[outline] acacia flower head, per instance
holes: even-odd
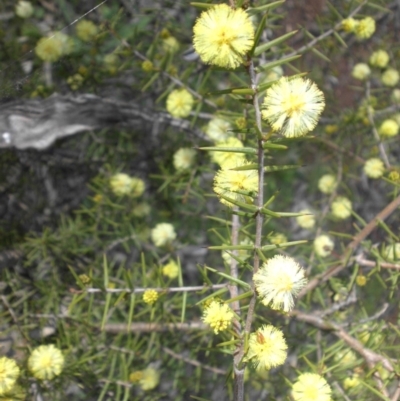
[[[231,124],[226,120],[222,118],[218,117],[213,117],[209,122],[205,131],[207,136],[212,140],[216,142],[220,142],[226,140],[230,135],[229,130],[233,129],[232,128]]]
[[[292,258],[287,256],[277,255],[263,264],[261,268],[254,274],[253,279],[257,291],[264,305],[271,305],[273,309],[281,309],[286,312],[290,311],[293,307],[294,303],[293,299],[305,285],[307,281],[304,274],[304,269]]]
[[[154,243],[157,247],[161,247],[166,245],[170,243],[176,238],[176,234],[173,225],[168,223],[158,223],[151,231],[151,237]]]
[[[382,123],[379,128],[378,131],[381,136],[391,137],[397,135],[399,132],[399,124],[393,119],[387,119],[382,122]]]
[[[330,194],[336,189],[337,185],[337,181],[335,176],[331,174],[325,174],[319,179],[318,183],[318,187],[321,192],[325,194]]]
[[[352,204],[351,202],[348,198],[340,196],[333,201],[331,206],[332,214],[338,219],[346,219],[351,216],[352,208]]]
[[[171,92],[168,97],[166,103],[166,108],[169,113],[174,117],[179,118],[183,118],[187,117],[190,113],[192,109],[194,102],[193,96],[185,89],[176,89]]]
[[[382,82],[385,86],[392,87],[396,86],[399,81],[400,77],[400,75],[398,71],[393,68],[389,68],[382,74],[381,79]]]
[[[341,24],[341,27],[344,31],[348,33],[353,32],[355,28],[358,23],[354,18],[347,18],[343,20]]]
[[[316,84],[307,79],[299,78],[290,79],[286,77],[282,77],[279,81],[270,87],[267,91],[262,106],[262,118],[268,121],[274,131],[281,131],[282,135],[286,137],[299,137],[314,129],[325,106],[324,95],[318,88]]]
[[[334,243],[332,239],[327,235],[320,235],[314,239],[314,250],[318,256],[322,257],[326,257],[330,255],[334,248]]]
[[[146,304],[151,305],[152,305],[158,300],[159,296],[158,292],[152,289],[147,289],[149,290],[144,291],[143,296],[143,300]]]
[[[306,229],[312,229],[315,225],[315,217],[309,209],[304,209],[299,212],[303,214],[301,215],[296,217],[296,220],[299,226]]]
[[[14,360],[6,357],[0,357],[0,395],[3,395],[10,391],[14,386],[20,374],[20,370]]]
[[[163,275],[167,276],[168,278],[173,279],[177,277],[179,273],[179,267],[175,261],[171,260],[167,263],[167,264],[163,266],[162,271]]]
[[[304,373],[299,376],[297,381],[294,384],[292,388],[292,396],[295,401],[331,401],[331,389],[330,387],[324,378],[317,374],[311,373]]]
[[[250,334],[249,341],[249,346],[247,354],[245,358],[246,361],[250,361],[258,368],[267,370],[283,364],[287,356],[287,345],[285,339],[281,330],[271,325],[263,325],[254,333]]]
[[[234,69],[243,63],[245,54],[252,48],[254,41],[254,27],[247,13],[242,8],[233,9],[225,4],[219,4],[206,11],[203,12],[197,20],[194,29],[193,45],[203,62],[226,68]]]
[[[33,351],[28,360],[28,367],[34,377],[41,380],[50,380],[59,375],[63,369],[64,361],[64,357],[60,349],[54,346],[54,343],[49,345],[44,345],[40,346]]]
[[[213,161],[221,166],[222,169],[224,166],[239,163],[240,161],[244,162],[245,160],[243,153],[236,152],[232,152],[226,151],[228,152],[218,151],[211,151],[211,157]],[[243,144],[238,138],[231,137],[226,140],[216,144],[216,147],[225,148],[243,148]]]
[[[363,39],[367,39],[371,37],[375,31],[376,27],[375,20],[371,17],[367,17],[358,21],[354,28],[354,33],[357,38],[361,40]]]
[[[231,309],[228,305],[214,300],[209,305],[204,311],[202,319],[205,323],[210,325],[216,335],[218,332],[226,330],[230,326],[232,321],[234,317],[233,311]]]
[[[369,76],[371,73],[371,71],[369,67],[366,63],[359,63],[354,66],[352,71],[352,75],[355,79],[362,80],[366,80]]]
[[[384,50],[380,49],[372,53],[370,57],[369,62],[371,65],[377,67],[382,68],[386,67],[389,61],[389,54]]]
[[[370,178],[376,179],[381,177],[383,174],[385,170],[385,168],[384,164],[382,160],[378,158],[371,158],[366,161],[366,162],[364,166],[364,171],[366,175]]]
[[[15,14],[21,18],[30,18],[32,15],[34,11],[32,4],[28,1],[26,1],[20,0],[17,4],[15,8]]]
[[[249,162],[238,160],[238,162],[218,171],[214,179],[214,191],[220,198],[220,202],[231,208],[236,205],[220,196],[222,195],[241,202],[246,202],[248,203],[253,201],[253,197],[258,193],[258,182],[259,182],[257,170],[244,170],[238,171],[232,170],[232,168],[239,167],[244,167],[251,164]]]
[[[76,33],[78,38],[85,42],[89,42],[95,39],[95,38],[98,33],[98,28],[92,21],[83,19],[79,21],[76,25]]]
[[[190,148],[180,148],[174,153],[173,160],[173,164],[176,170],[181,171],[188,170],[193,165],[196,154],[195,150]]]
[[[35,48],[35,52],[38,57],[42,60],[48,62],[53,62],[57,61],[62,57],[63,53],[64,46],[62,41],[56,36],[54,35],[50,37],[44,37],[39,40]]]
[[[140,372],[142,373],[139,383],[142,390],[147,391],[154,389],[159,383],[160,378],[160,374],[159,371],[151,367],[149,367]]]

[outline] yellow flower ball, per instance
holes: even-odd
[[[287,237],[284,234],[280,233],[276,233],[269,237],[269,240],[272,244],[279,245],[288,241]]]
[[[399,132],[399,125],[395,120],[391,119],[388,119],[383,121],[378,130],[379,134],[382,136],[391,137],[397,135]]]
[[[276,310],[280,309],[286,312],[290,311],[294,305],[293,296],[297,295],[307,282],[304,270],[293,258],[281,255],[277,255],[272,258],[267,260],[253,276],[254,284],[263,304],[267,306],[270,304],[272,308]]]
[[[361,40],[370,38],[373,34],[375,32],[376,26],[375,20],[371,17],[367,17],[357,22],[354,28],[354,33],[357,38]]]
[[[207,324],[213,329],[215,334],[217,334],[221,331],[223,331],[229,328],[231,324],[234,317],[233,312],[227,304],[221,303],[217,301],[212,301],[208,307],[204,311],[202,318],[203,322]]]
[[[367,277],[363,275],[357,275],[356,280],[356,284],[359,286],[365,286],[367,282]]]
[[[91,21],[87,20],[80,20],[76,25],[76,33],[78,38],[85,42],[89,42],[95,39],[95,38],[98,33],[98,29],[96,25]]]
[[[175,37],[171,36],[167,37],[168,38],[163,39],[162,44],[164,50],[170,53],[175,53],[178,51],[180,46],[178,41]]]
[[[369,62],[372,66],[382,68],[386,67],[389,61],[389,54],[384,50],[378,50],[374,52],[373,52],[370,57]]]
[[[131,177],[127,174],[123,173],[120,173],[113,175],[110,179],[109,183],[112,191],[115,195],[120,196],[129,194],[131,191]]]
[[[38,42],[35,48],[35,53],[41,60],[49,62],[53,62],[57,61],[62,57],[63,53],[63,43],[59,37],[53,36],[46,38],[41,38]]]
[[[149,60],[146,60],[142,62],[141,66],[142,70],[146,72],[150,72],[153,71],[154,67],[153,63]]]
[[[140,386],[144,391],[148,391],[153,389],[157,387],[159,383],[160,378],[160,374],[156,369],[149,367],[141,371],[142,375],[141,379],[139,381]]]
[[[130,195],[134,198],[140,197],[144,192],[145,188],[145,184],[143,180],[139,178],[135,177],[133,177],[131,178],[130,187]]]
[[[222,118],[218,117],[213,117],[209,122],[205,131],[206,135],[212,140],[216,142],[220,142],[228,139],[231,135],[230,130],[232,130],[231,124],[226,120]]]
[[[311,373],[304,373],[299,376],[297,381],[293,384],[292,391],[292,396],[295,401],[331,401],[331,394],[332,390],[324,378],[317,374]]]
[[[371,72],[371,71],[368,65],[364,63],[357,63],[353,68],[352,72],[352,76],[356,79],[361,80],[365,80],[370,76]]]
[[[196,154],[196,150],[189,148],[180,148],[173,156],[173,164],[176,170],[181,171],[187,170],[191,168],[193,166]]]
[[[330,194],[336,189],[337,185],[336,177],[334,175],[330,174],[326,174],[321,177],[318,182],[318,187],[321,192],[325,194]]]
[[[176,238],[176,234],[173,225],[168,223],[158,223],[151,231],[151,236],[152,240],[157,247],[161,247],[169,244]]]
[[[245,360],[251,362],[258,368],[266,370],[282,365],[285,361],[287,356],[287,345],[282,331],[271,325],[263,325],[255,332],[250,334],[248,351]]]
[[[33,351],[28,360],[28,367],[33,376],[38,379],[43,380],[50,380],[59,375],[62,371],[64,363],[64,357],[61,351],[52,344],[48,345],[44,345],[40,346]]]
[[[359,386],[361,383],[359,376],[360,375],[355,374],[351,376],[344,379],[343,384],[344,389],[348,390],[355,387]]]
[[[147,216],[150,214],[151,210],[150,204],[142,202],[144,203],[138,203],[135,207],[132,212],[134,216],[142,218]]]
[[[151,305],[152,305],[158,300],[159,296],[158,292],[152,289],[150,289],[143,292],[143,300],[146,304]]]
[[[171,260],[167,263],[167,264],[163,266],[162,271],[163,275],[164,275],[171,279],[176,279],[174,278],[178,277],[179,271],[179,267],[177,263],[175,261]]]
[[[381,79],[382,83],[386,86],[391,87],[396,86],[399,81],[400,77],[399,72],[396,70],[392,68],[389,68],[382,74]]]
[[[348,33],[353,32],[355,28],[358,23],[354,18],[347,18],[342,21],[341,27],[344,31]]]
[[[244,163],[245,161],[245,157],[243,153],[236,152],[232,151],[211,151],[211,157],[214,162],[220,165],[221,168],[224,168],[233,164]],[[238,139],[234,137],[231,137],[226,140],[216,144],[216,147],[225,148],[232,148],[234,149],[243,148],[243,143]]]
[[[15,7],[15,11],[16,15],[22,18],[26,19],[31,17],[34,11],[32,4],[28,1],[21,1],[23,0],[19,1]]]
[[[233,9],[225,4],[219,4],[202,13],[195,23],[194,30],[193,45],[203,62],[216,65],[222,67],[232,69],[236,68],[244,62],[246,53],[251,49],[254,43],[254,27],[247,13],[242,8]]]
[[[239,202],[251,203],[258,192],[258,182],[259,182],[257,170],[245,170],[237,171],[230,169],[233,168],[243,167],[252,164],[240,159],[235,164],[231,164],[227,167],[219,170],[215,176],[213,190],[219,197],[221,203],[231,208],[236,205],[223,197],[226,197]]]
[[[326,257],[329,256],[332,252],[334,248],[334,243],[330,237],[326,235],[319,235],[321,236],[316,237],[314,241],[314,250],[318,256],[322,257]]]
[[[384,174],[385,168],[384,163],[378,158],[372,158],[367,160],[364,166],[364,171],[366,175],[370,178],[375,179],[379,178]]]
[[[304,214],[303,215],[296,217],[297,224],[302,228],[308,229],[312,229],[315,225],[315,217],[310,210],[306,209],[304,209],[299,212],[300,213]]]
[[[324,95],[313,82],[307,79],[299,78],[292,79],[283,77],[266,91],[266,95],[262,104],[262,118],[268,121],[274,131],[279,131],[284,136],[289,138],[303,136],[308,132],[313,130],[317,124],[319,117],[325,106]]]
[[[6,357],[0,357],[0,396],[3,395],[12,390],[19,376],[20,372],[19,368],[14,360]]]
[[[337,218],[338,219],[346,219],[350,217],[351,216],[352,208],[352,204],[350,200],[345,197],[337,197],[332,203],[331,208],[333,216]]]
[[[193,96],[185,89],[178,89],[172,91],[169,95],[167,99],[166,106],[167,111],[174,117],[178,118],[182,118],[187,117],[190,113],[192,109],[194,102]]]
[[[391,97],[392,101],[397,102],[395,103],[400,103],[400,89],[394,89],[392,92]]]

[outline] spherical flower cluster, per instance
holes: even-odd
[[[330,237],[326,235],[321,235],[317,237],[316,237],[314,241],[314,250],[318,256],[322,257],[326,257],[330,255],[334,248],[334,243]]]
[[[362,40],[363,39],[367,39],[371,37],[375,31],[376,27],[375,21],[372,17],[367,17],[363,19],[359,21],[358,21],[354,28],[354,33],[357,38]]]
[[[98,33],[98,29],[96,25],[91,21],[87,20],[80,20],[76,25],[76,33],[78,38],[85,42],[89,42],[95,39],[95,38]]]
[[[35,53],[41,60],[49,62],[54,62],[59,60],[63,54],[63,43],[58,36],[53,36],[51,37],[45,37],[40,39],[37,44],[35,48]]]
[[[292,388],[292,396],[295,401],[331,401],[331,392],[332,392],[330,387],[324,378],[317,374],[311,373],[304,373],[299,376],[297,381],[294,384]]]
[[[170,53],[175,53],[178,51],[180,46],[178,41],[175,37],[171,36],[167,37],[168,38],[163,39],[162,44],[164,50]]]
[[[358,373],[353,375],[345,378],[343,382],[343,385],[344,389],[348,390],[355,387],[359,386],[361,383]]]
[[[338,219],[346,219],[351,216],[352,208],[352,204],[350,200],[348,198],[344,197],[337,197],[332,203],[331,208],[333,216],[337,218]]]
[[[205,323],[209,325],[213,329],[215,334],[218,334],[218,332],[223,331],[230,327],[234,316],[233,312],[227,304],[221,303],[217,301],[212,301],[208,307],[204,311],[202,319]]]
[[[64,363],[64,357],[61,351],[56,347],[52,344],[48,345],[44,345],[40,346],[33,351],[28,360],[28,367],[31,372],[35,378],[42,380],[50,380],[59,375],[62,371]]]
[[[151,236],[152,240],[157,247],[161,247],[166,245],[170,243],[176,238],[176,234],[173,225],[168,223],[158,223],[151,231]]]
[[[129,195],[134,198],[139,197],[143,194],[145,187],[144,181],[140,179],[135,177],[131,177],[124,173],[117,173],[110,178],[110,186],[113,193],[118,196]]]
[[[235,171],[230,168],[243,167],[252,163],[238,161],[238,162],[219,170],[215,176],[213,190],[219,196],[221,203],[222,203],[229,207],[233,207],[236,205],[225,199],[221,196],[224,196],[239,202],[244,202],[249,203],[253,201],[253,197],[258,193],[258,184],[259,182],[257,170],[247,170]]]
[[[142,62],[141,66],[142,70],[146,72],[150,72],[153,71],[154,67],[153,63],[149,60],[146,60]]]
[[[32,4],[28,1],[26,1],[20,0],[15,7],[15,12],[18,17],[26,19],[31,17],[34,11]]]
[[[261,268],[254,274],[253,279],[257,292],[261,298],[261,302],[265,305],[270,305],[274,309],[280,309],[286,312],[290,311],[294,305],[293,296],[297,295],[307,282],[304,274],[304,270],[293,258],[280,255],[276,255],[261,266]]]
[[[134,216],[142,218],[149,215],[151,211],[151,208],[149,204],[147,203],[142,202],[137,204],[132,211],[132,213]]]
[[[194,161],[196,154],[195,150],[190,148],[181,148],[177,151],[176,151],[173,157],[173,164],[176,170],[181,171],[187,170],[191,168],[194,162]]]
[[[361,287],[366,285],[367,283],[367,277],[361,274],[362,275],[357,275],[356,280],[356,284]]]
[[[243,64],[246,53],[252,48],[254,41],[254,27],[247,13],[242,8],[233,9],[225,4],[219,4],[202,13],[197,20],[193,30],[194,31],[193,44],[194,48],[204,63],[217,65],[221,67],[233,69]]]
[[[163,266],[162,271],[163,275],[167,276],[168,278],[173,279],[177,277],[179,272],[179,267],[175,261],[171,260],[167,263],[167,264]]]
[[[384,50],[377,50],[371,54],[369,61],[370,64],[375,67],[382,68],[386,67],[389,61],[389,54]]]
[[[362,80],[366,80],[369,76],[371,73],[371,71],[368,65],[364,63],[359,63],[354,66],[352,71],[352,75],[355,79]]]
[[[296,217],[297,224],[302,228],[308,229],[312,229],[315,225],[315,217],[310,210],[306,209],[304,209],[299,212],[300,213],[304,214],[303,215]]]
[[[224,168],[233,164],[244,163],[245,161],[245,157],[243,153],[228,151],[222,152],[224,151],[211,151],[211,157],[214,162],[220,165],[221,168]],[[233,137],[229,137],[226,141],[216,143],[216,146],[222,148],[243,148],[243,143],[238,139]]]
[[[381,136],[391,137],[397,135],[399,132],[399,125],[395,120],[391,119],[387,119],[382,122],[382,123],[379,128],[378,131]]]
[[[392,92],[391,96],[391,100],[397,103],[400,103],[400,89],[394,89]]]
[[[288,137],[299,137],[314,129],[325,106],[324,95],[313,82],[307,79],[299,78],[292,79],[283,77],[266,91],[266,95],[263,102],[262,118],[268,121],[274,131],[280,131],[283,136]]]
[[[392,261],[400,261],[400,242],[392,244],[391,244],[387,246],[386,247],[384,254],[385,259]]]
[[[269,370],[270,369],[283,364],[287,356],[287,345],[285,339],[281,330],[271,325],[262,325],[255,333],[251,333],[249,339],[249,346],[247,354],[245,358],[246,361],[250,361],[259,369]]]
[[[331,174],[326,174],[321,177],[318,182],[318,187],[321,192],[325,194],[330,194],[336,189],[337,185],[337,181],[335,176]]]
[[[386,86],[391,87],[396,86],[399,81],[400,78],[399,73],[398,71],[392,68],[389,68],[382,74],[381,79],[382,83]]]
[[[347,18],[342,21],[341,27],[344,31],[348,33],[353,32],[358,22],[353,18]]]
[[[229,130],[233,129],[232,128],[231,124],[226,120],[222,118],[218,117],[213,117],[209,122],[205,131],[207,136],[212,140],[216,142],[220,142],[226,140],[230,135]]]
[[[286,236],[284,234],[280,233],[274,233],[270,238],[269,236],[269,240],[272,244],[279,245],[288,241]]]
[[[179,118],[183,118],[187,117],[190,113],[192,109],[194,102],[193,96],[185,89],[176,89],[171,92],[168,97],[166,103],[166,108],[169,113],[174,117]]]
[[[143,300],[146,304],[151,305],[152,305],[158,300],[159,296],[158,292],[152,289],[150,289],[143,292]]]
[[[153,368],[149,367],[140,372],[142,373],[141,379],[139,381],[140,386],[144,391],[148,391],[153,389],[156,388],[159,383],[160,377],[159,371]]]
[[[14,360],[6,357],[0,357],[0,396],[5,394],[12,390],[20,374],[20,370]]]
[[[383,161],[378,158],[372,158],[367,160],[364,166],[364,171],[366,175],[370,178],[376,179],[381,177],[385,171],[385,167]]]

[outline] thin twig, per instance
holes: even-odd
[[[209,328],[206,324],[202,322],[196,321],[197,322],[178,323],[160,323],[138,322],[132,323],[128,325],[124,323],[110,323],[105,325],[103,329],[106,332],[116,334],[131,332],[138,333],[145,333],[160,332],[171,331],[173,332],[177,330],[181,331],[198,330],[205,330]]]

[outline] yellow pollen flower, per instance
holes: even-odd
[[[163,266],[162,271],[163,275],[167,276],[168,278],[173,279],[177,277],[179,272],[179,267],[175,261],[171,260],[170,262]]]
[[[54,62],[59,60],[63,54],[63,44],[61,40],[56,36],[49,37],[45,37],[40,39],[37,44],[35,50],[36,55],[42,60],[49,62]]]
[[[224,119],[223,119],[219,117],[213,117],[209,122],[205,131],[207,136],[212,140],[216,142],[220,142],[226,140],[230,135],[229,130],[232,130],[232,127],[230,123]]]
[[[318,182],[318,187],[321,192],[325,194],[330,194],[336,189],[337,185],[336,177],[335,176],[330,174],[326,174],[321,177]]]
[[[389,54],[384,50],[378,50],[374,52],[373,52],[370,57],[369,62],[371,65],[376,67],[383,68],[388,64],[389,60]]]
[[[194,48],[204,63],[217,65],[221,67],[233,69],[243,64],[246,53],[252,48],[254,41],[254,27],[249,17],[245,11],[240,8],[234,9],[225,4],[219,4],[212,8],[203,12],[197,20],[193,30],[194,31],[193,44]]]
[[[140,372],[142,373],[142,377],[139,381],[141,388],[145,391],[154,389],[159,383],[160,375],[159,373],[156,369],[149,367]]]
[[[44,345],[40,346],[33,351],[28,360],[28,368],[32,373],[35,378],[42,380],[50,380],[59,375],[63,369],[64,361],[64,357],[61,351],[52,344],[48,345]]]
[[[364,166],[364,171],[367,176],[374,179],[380,178],[383,174],[385,170],[385,167],[383,161],[378,158],[372,158],[367,160]]]
[[[281,330],[271,325],[264,325],[254,333],[250,334],[248,351],[245,360],[250,361],[258,368],[267,370],[283,364],[287,356],[287,345],[285,339]]]
[[[263,103],[262,118],[268,121],[274,131],[280,131],[284,137],[299,137],[314,129],[325,106],[324,95],[313,82],[307,79],[299,78],[290,79],[286,77],[283,77],[266,91],[266,95]]]
[[[304,270],[293,258],[280,255],[276,255],[261,266],[261,268],[254,274],[253,279],[256,289],[264,305],[270,305],[274,309],[280,309],[286,312],[290,311],[294,305],[293,296],[298,294],[300,290],[304,287],[308,280],[305,277]]]
[[[399,72],[396,70],[392,68],[388,68],[382,75],[381,77],[382,83],[386,86],[391,87],[396,86],[399,81],[400,77]]]
[[[176,234],[173,225],[168,223],[158,223],[151,231],[151,236],[152,240],[157,247],[161,247],[170,243],[176,238]]]
[[[14,360],[6,357],[0,357],[0,395],[3,395],[10,391],[14,386],[20,374],[20,370]]]
[[[367,39],[371,37],[375,31],[376,27],[375,21],[372,17],[367,17],[357,22],[354,28],[354,33],[357,38],[362,40],[363,39]]]
[[[348,33],[353,32],[355,28],[358,23],[354,18],[347,18],[342,21],[342,26],[341,26],[344,31]]]
[[[385,136],[390,137],[397,135],[399,132],[399,124],[393,119],[387,119],[382,122],[382,123],[379,128],[378,131],[381,136]]]
[[[89,20],[80,20],[76,25],[76,33],[78,38],[85,42],[89,42],[95,39],[95,38],[98,33],[98,29],[96,25],[91,21]]]
[[[227,152],[211,151],[211,157],[214,162],[220,165],[221,168],[226,168],[224,167],[236,163],[245,162],[245,157],[243,153],[225,151]],[[238,138],[231,137],[226,140],[216,144],[216,147],[227,148],[243,148],[243,144]]]
[[[178,89],[172,91],[169,95],[167,99],[166,106],[167,111],[174,117],[178,118],[182,118],[187,117],[190,113],[192,109],[194,102],[193,96],[185,89]]]
[[[152,289],[148,289],[150,290],[146,290],[143,294],[143,300],[146,304],[151,305],[152,305],[158,300],[159,296],[158,292]]]
[[[218,332],[226,330],[230,326],[234,316],[233,312],[227,304],[222,304],[217,301],[212,301],[208,307],[204,311],[202,319],[205,323],[210,325],[216,335]]]
[[[292,393],[293,399],[296,401],[331,401],[331,389],[330,387],[324,378],[317,374],[309,373],[304,373],[299,376],[297,381],[293,384]]]
[[[315,217],[310,210],[306,209],[304,209],[299,212],[304,214],[295,218],[298,224],[301,228],[310,229],[312,229],[315,225]]]
[[[317,237],[316,237],[314,241],[314,249],[317,255],[321,257],[326,257],[330,255],[334,248],[334,243],[330,237],[326,235],[321,235]]]
[[[239,160],[238,162],[218,171],[214,179],[214,191],[220,198],[220,202],[231,208],[236,205],[220,196],[222,195],[237,201],[249,203],[253,201],[253,197],[258,193],[258,174],[257,170],[246,170],[238,171],[232,170],[229,168],[242,167],[252,164],[248,162]]]
[[[352,203],[351,202],[348,198],[344,197],[337,197],[332,203],[331,207],[332,213],[337,219],[346,219],[351,216],[352,207]]]
[[[352,71],[352,75],[355,79],[362,80],[366,80],[369,76],[371,73],[371,71],[368,65],[364,63],[359,63],[354,66]]]
[[[173,164],[176,170],[180,171],[189,170],[192,166],[193,165],[196,154],[195,150],[190,148],[181,148],[173,154]]]

